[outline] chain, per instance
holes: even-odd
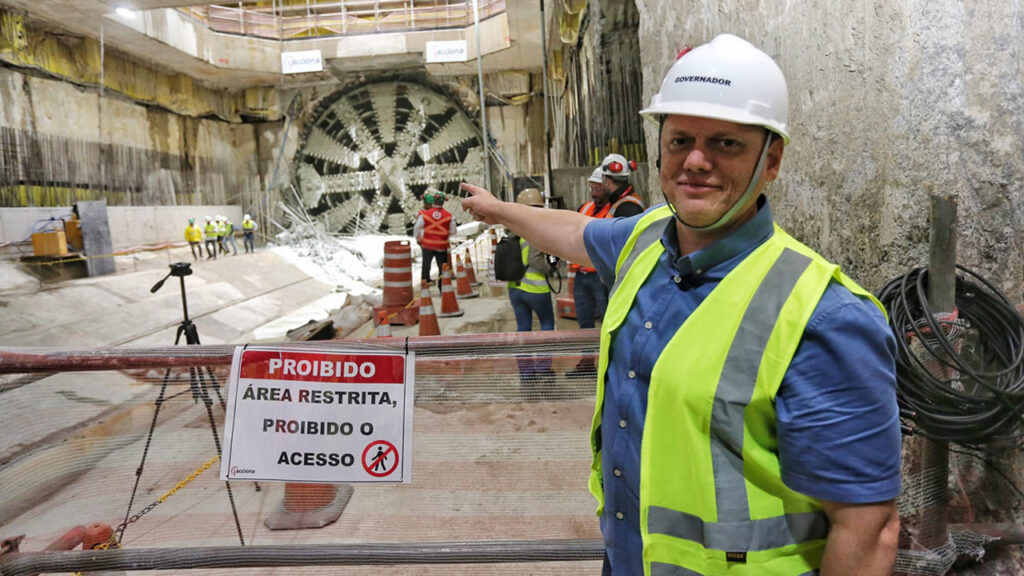
[[[198,477],[220,459],[219,455],[213,457],[202,465],[187,477],[150,504],[137,513],[131,516],[124,522],[115,528],[115,533],[122,533],[128,525],[134,523],[150,512],[157,506],[165,501]]]
[[[92,548],[94,550],[104,550],[108,549],[112,547],[117,548],[121,548],[120,544],[116,542],[112,534],[110,541],[101,543],[97,545]],[[74,572],[69,576],[82,576],[82,572]]]

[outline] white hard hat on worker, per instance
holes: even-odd
[[[782,71],[769,56],[746,41],[733,35],[724,34],[703,45],[682,53],[664,78],[660,90],[641,114],[659,125],[659,168],[663,192],[683,226],[700,231],[710,231],[743,221],[754,212],[753,207],[762,184],[777,177],[783,147],[790,139],[787,131],[788,91]]]

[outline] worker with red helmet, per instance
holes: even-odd
[[[428,189],[424,194],[424,209],[419,212],[414,227],[414,237],[421,247],[422,257],[421,281],[431,282],[430,277],[431,263],[436,262],[438,273],[438,289],[441,290],[442,270],[442,265],[448,262],[449,239],[456,234],[456,223],[451,213],[444,209],[445,195],[440,191]]]

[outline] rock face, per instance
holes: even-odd
[[[750,0],[692,1],[637,0],[644,101],[648,103],[681,45],[704,43],[723,31],[743,36],[775,58],[786,74],[790,93],[790,126],[793,142],[786,150],[781,176],[768,190],[775,215],[785,228],[837,263],[870,290],[911,267],[927,264],[929,193],[954,194],[959,200],[959,262],[985,275],[1016,304],[1024,300],[1024,154],[1024,72],[1020,55],[1024,47],[1020,9],[994,0],[969,3],[928,3],[917,0],[851,5],[837,0],[791,2],[776,6]],[[647,127],[647,147],[655,158],[656,128]]]
[[[915,0],[853,4],[832,0],[766,4],[749,0],[691,1],[637,0],[644,101],[649,102],[681,45],[702,43],[725,31],[744,37],[774,57],[786,75],[789,87],[791,145],[786,148],[781,177],[767,189],[775,216],[786,229],[836,263],[868,289],[877,289],[887,280],[928,262],[930,194],[955,195],[959,204],[958,262],[980,273],[1016,304],[1024,302],[1024,141],[1024,87],[1022,17],[1019,8],[992,0],[970,3],[931,3]],[[1022,512],[1017,493],[992,468],[954,458],[950,486],[956,487],[949,513],[951,522],[1021,522]],[[1024,560],[1017,547],[1006,547],[988,556],[986,564],[956,569],[959,574],[1018,574],[1024,571]],[[992,456],[1006,476],[1019,479],[1023,461],[1018,454]],[[656,157],[656,129],[647,128],[649,157]],[[653,163],[650,184],[656,185]]]

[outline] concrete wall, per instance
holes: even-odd
[[[723,32],[733,32],[753,42],[775,58],[787,76],[790,93],[790,123],[793,142],[786,150],[780,178],[768,191],[776,215],[784,227],[838,263],[870,290],[909,268],[927,263],[929,193],[957,195],[960,209],[958,261],[992,279],[1015,303],[1024,301],[1024,93],[1024,9],[1018,4],[995,0],[933,2],[910,0],[857,2],[797,0],[778,4],[747,0],[684,1],[636,0],[641,19],[639,30],[643,76],[643,100],[648,103],[682,44],[700,44]],[[647,128],[649,158],[655,158],[656,129]]]
[[[224,215],[240,229],[244,209],[240,206],[222,205],[196,206],[133,207],[107,206],[108,222],[114,251],[137,246],[184,242],[184,231],[189,218],[195,218],[198,225],[203,226],[205,216]],[[52,219],[70,218],[71,207],[0,208],[0,243],[30,240],[32,232],[59,228],[60,224],[49,225],[48,220]]]
[[[266,138],[268,132],[281,129],[281,122],[266,125],[240,124],[182,116],[108,95],[101,97],[96,90],[61,81],[24,75],[13,69],[0,68],[0,127],[9,127],[38,135],[78,142],[109,145],[106,178],[107,183],[115,182],[119,173],[134,170],[146,173],[143,189],[120,191],[135,197],[124,203],[139,204],[208,203],[215,204],[250,203],[264,188],[259,137]],[[18,151],[25,160],[20,160],[46,174],[53,172],[42,165],[47,159],[59,166],[63,158],[42,157],[36,150]],[[159,166],[145,151],[166,155]],[[93,188],[103,179],[93,174]],[[88,182],[78,182],[82,188],[90,187]]]

